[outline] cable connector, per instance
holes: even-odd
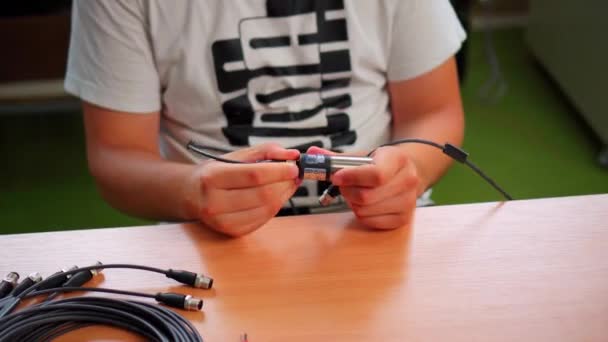
[[[331,204],[340,194],[340,188],[332,184],[325,190],[319,198],[319,202],[321,206],[327,206]]]
[[[33,273],[32,273],[26,278],[17,285],[14,288],[10,294],[11,296],[15,296],[15,297],[19,295],[24,291],[29,288],[33,285],[38,283],[42,281],[42,277],[39,272],[35,272]]]
[[[75,273],[64,282],[62,284],[63,287],[79,287],[83,285],[92,279],[92,278],[100,273],[102,269],[95,269],[87,270]],[[100,266],[104,264],[98,261],[95,265]]]
[[[330,205],[335,199],[335,197],[331,196],[329,193],[328,189],[326,189],[319,198],[319,204],[324,207]]]
[[[188,285],[192,287],[198,288],[209,289],[213,286],[213,279],[205,275],[183,270],[177,270],[169,269],[167,273],[166,272],[166,277],[173,279],[183,284]]]
[[[18,282],[20,275],[16,272],[9,272],[3,279],[0,283],[0,298],[4,298],[5,297],[14,289]]]
[[[39,285],[37,291],[49,289],[59,287],[63,285],[71,276],[64,273],[78,269],[78,266],[74,265],[67,269],[62,269],[59,271],[54,273],[47,278],[49,280]]]
[[[187,310],[192,311],[198,311],[202,310],[203,304],[203,300],[201,299],[195,298],[190,295],[185,295],[174,293],[156,293],[155,299],[159,302],[168,306]]]
[[[446,143],[442,149],[443,153],[447,155],[453,159],[461,163],[465,163],[468,157],[468,153],[456,146],[449,143]]]

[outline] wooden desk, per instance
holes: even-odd
[[[178,287],[162,276],[134,271],[108,270],[100,286],[152,292],[171,290],[191,293],[205,299],[204,313],[187,313],[207,341],[237,342],[241,332],[247,332],[252,342],[288,341],[608,341],[608,195],[591,196],[425,208],[417,210],[414,227],[388,231],[368,231],[356,225],[351,214],[332,214],[294,218],[277,218],[261,230],[240,239],[228,239],[192,224],[0,236],[0,274],[15,270],[23,274],[39,271],[46,275],[71,264],[88,265],[99,259],[105,263],[125,262],[202,271],[215,278],[215,289],[209,291]],[[78,341],[95,336],[106,338],[126,336],[108,329],[93,328],[64,339]]]

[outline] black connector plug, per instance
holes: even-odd
[[[339,187],[332,184],[322,193],[322,194],[319,198],[319,202],[321,206],[327,206],[331,204],[341,193],[340,194],[340,189]]]
[[[33,272],[35,273],[32,273],[26,278],[17,285],[14,288],[10,293],[11,296],[17,296],[21,294],[21,293],[35,284],[41,282],[43,278],[42,277],[38,272]]]
[[[101,272],[101,269],[94,269],[90,270],[86,270],[74,274],[66,281],[61,285],[64,287],[79,287],[90,281],[93,277]],[[101,266],[102,264],[100,261],[95,264]]]
[[[155,298],[158,302],[166,305],[171,307],[193,311],[200,311],[203,306],[203,300],[201,299],[195,298],[190,295],[185,295],[174,293],[157,293]]]
[[[169,269],[167,273],[166,272],[166,277],[173,279],[183,284],[188,285],[192,287],[198,288],[209,289],[213,286],[213,279],[202,274],[198,274],[193,272],[182,270],[177,270]]]
[[[457,161],[464,164],[468,157],[468,153],[456,146],[449,143],[446,143],[442,149],[443,153],[447,155]]]
[[[15,287],[20,277],[18,273],[14,272],[9,272],[3,279],[0,283],[0,299],[6,297]]]
[[[79,267],[75,265],[67,269],[63,269],[59,271],[54,273],[47,278],[49,280],[44,282],[38,286],[37,291],[50,289],[53,288],[60,287],[72,276],[64,274],[66,273],[64,272],[76,270]]]

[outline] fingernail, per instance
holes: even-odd
[[[293,158],[296,159],[300,156],[300,151],[296,149],[291,149],[289,150]]]
[[[299,170],[297,166],[295,165],[291,165],[291,169],[290,178],[293,178],[298,179],[299,174]]]
[[[307,152],[312,153],[320,151],[318,150],[320,149],[316,146],[312,146],[308,148]]]

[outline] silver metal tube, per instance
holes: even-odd
[[[359,166],[373,164],[373,159],[369,157],[363,157],[341,156],[330,156],[331,174],[345,168],[357,167]]]
[[[201,274],[197,274],[195,280],[194,287],[199,288],[209,289],[212,287],[213,283],[213,279],[211,278]]]
[[[4,277],[3,281],[7,282],[13,285],[14,287],[18,282],[19,278],[19,274],[15,272],[10,272]]]
[[[41,282],[43,278],[42,277],[39,272],[33,272],[27,277],[30,279],[35,283]]]

